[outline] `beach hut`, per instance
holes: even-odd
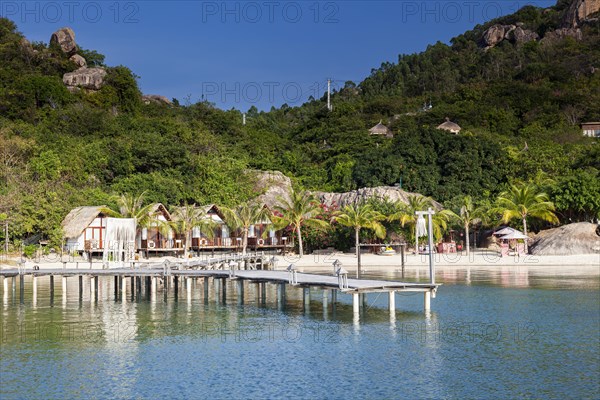
[[[392,138],[393,137],[393,133],[392,132],[387,126],[383,125],[381,119],[380,122],[376,125],[369,129],[370,136],[371,135],[382,135],[388,138]]]
[[[78,207],[70,211],[61,223],[66,250],[70,252],[73,251],[79,252],[88,251],[89,253],[102,251],[104,247],[107,215],[101,211],[107,206],[85,206]]]
[[[149,251],[168,251],[179,248],[182,248],[181,241],[176,238],[174,231],[166,224],[173,219],[166,207],[160,203],[154,203],[151,207],[149,213],[151,217],[147,225],[139,227],[139,233],[136,238],[137,247],[142,250]]]
[[[446,121],[438,126],[437,129],[441,130],[445,130],[450,132],[454,134],[459,134],[462,129],[459,125],[453,122],[448,118],[446,118]]]
[[[208,246],[211,247],[223,247],[232,246],[232,240],[230,236],[230,231],[224,221],[224,217],[216,204],[208,204],[210,205],[199,206],[202,215],[213,223],[214,226],[212,238],[201,231],[200,227],[192,227],[192,239],[191,248],[196,249]]]

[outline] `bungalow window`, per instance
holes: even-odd
[[[248,235],[249,237],[253,237],[257,236],[255,234],[255,227],[256,226],[252,225],[249,227],[249,231]]]

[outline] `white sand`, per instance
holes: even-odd
[[[484,270],[514,266],[536,270],[580,272],[587,275],[600,275],[600,253],[596,254],[569,256],[534,256],[518,257],[512,256],[501,258],[496,252],[488,251],[473,252],[468,258],[465,254],[434,254],[436,269],[448,270],[457,269],[462,269],[467,267]],[[278,255],[277,269],[283,269],[293,262],[301,271],[333,271],[332,263],[337,259],[341,261],[343,267],[350,272],[356,271],[357,259],[354,254],[344,253],[334,253],[327,255],[306,255],[301,258],[294,254]],[[401,268],[401,255],[389,256],[383,256],[371,254],[364,254],[361,258],[363,269],[367,271],[394,271]],[[25,268],[32,268],[35,264],[41,269],[52,269],[64,267],[59,257],[48,256],[37,260],[25,260]],[[425,255],[406,254],[405,270],[428,268],[429,264],[429,257]],[[62,261],[67,262],[67,268],[75,268],[78,262],[78,268],[89,269],[91,265],[81,257],[74,258],[65,256]],[[0,260],[0,269],[15,269],[19,262],[19,258]],[[161,262],[167,259],[173,262],[184,261],[173,257],[162,257],[136,262],[140,264]],[[102,268],[101,260],[95,260],[92,269],[98,269]],[[199,259],[206,259],[210,257],[208,253]]]

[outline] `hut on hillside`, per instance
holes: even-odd
[[[69,252],[73,251],[80,252],[87,251],[91,253],[96,252],[101,252],[104,248],[104,243],[107,215],[102,211],[107,206],[85,206],[78,207],[70,211],[64,219],[61,225],[63,230],[66,250]]]
[[[448,131],[454,134],[459,134],[462,129],[459,125],[453,122],[448,118],[446,118],[446,121],[438,126],[437,129],[444,130]]]
[[[369,130],[370,135],[382,135],[388,138],[393,138],[393,132],[387,126],[383,125],[381,119],[378,124],[371,128]]]

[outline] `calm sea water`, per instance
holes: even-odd
[[[239,304],[235,284],[227,287],[225,304],[211,285],[210,298],[205,302],[201,281],[192,285],[190,297],[183,287],[176,300],[171,292],[166,301],[161,292],[155,299],[115,301],[112,279],[100,280],[100,301],[89,302],[89,287],[85,287],[83,301],[79,301],[76,280],[70,280],[66,299],[57,278],[55,299],[51,305],[47,278],[40,278],[35,304],[30,283],[26,288],[24,305],[19,304],[18,291],[2,293],[0,313],[0,399],[27,398],[278,398],[290,397],[315,398],[592,398],[600,398],[600,282],[597,276],[564,276],[559,278],[515,268],[486,271],[455,270],[438,274],[438,280],[443,283],[428,315],[423,312],[423,295],[396,295],[397,312],[392,318],[387,309],[387,295],[369,295],[359,321],[353,316],[350,296],[339,294],[337,306],[323,309],[321,291],[312,289],[310,307],[304,306],[302,290],[288,287],[285,311],[278,310],[275,286],[268,286],[264,303],[257,294],[256,285],[247,284],[244,289],[244,305]],[[400,279],[395,272],[372,274],[371,278]]]

